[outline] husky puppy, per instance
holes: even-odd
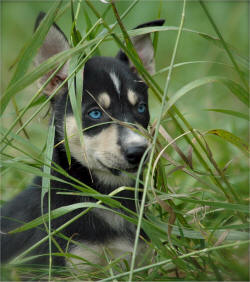
[[[78,192],[71,184],[77,184],[71,179],[74,178],[101,193],[106,195],[121,186],[133,186],[135,182],[128,173],[136,175],[141,159],[148,146],[148,141],[144,136],[124,125],[126,123],[138,125],[146,129],[149,122],[148,99],[147,86],[137,74],[134,67],[124,52],[120,51],[116,57],[93,57],[86,62],[83,73],[82,106],[82,127],[86,129],[83,133],[83,144],[80,140],[79,132],[68,95],[67,86],[51,100],[55,126],[55,136],[53,156],[53,162],[65,170],[69,176],[68,178],[52,168],[51,174],[62,181],[51,180],[51,210],[70,205],[83,202],[96,202],[95,197],[70,194],[66,195],[58,192]],[[133,251],[136,226],[114,212],[98,208],[94,208],[61,230],[61,234],[54,235],[52,242],[52,253],[60,253],[59,246],[62,251],[74,255],[71,259],[66,261],[64,256],[53,255],[53,265],[81,264],[83,268],[88,269],[87,261],[93,264],[104,264],[103,247],[107,248],[114,258]],[[44,225],[14,234],[7,234],[12,230],[41,216],[41,197],[42,177],[36,177],[31,185],[14,199],[3,206],[1,210],[1,262],[5,263],[38,242],[47,235]],[[53,24],[47,35],[45,40],[38,52],[35,62],[38,65],[52,56],[69,48],[69,44],[64,34],[57,25]],[[145,68],[152,74],[154,73],[154,52],[149,33],[131,39]],[[35,257],[31,262],[35,264],[48,264],[49,258],[49,244],[48,239],[27,254]],[[67,78],[69,65],[67,62],[51,80],[43,92],[49,96]],[[83,207],[51,220],[51,230],[55,230],[83,211]],[[117,195],[121,204],[132,211],[136,211],[133,191],[122,191]],[[67,158],[64,140],[67,133],[71,159],[71,166]],[[158,20],[136,27],[157,26],[164,24],[164,20]],[[44,195],[43,214],[48,213],[48,195]],[[42,85],[51,74],[51,72],[40,79]],[[45,14],[39,14],[36,25],[38,26]]]

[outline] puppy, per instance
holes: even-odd
[[[53,177],[50,183],[50,207],[51,211],[62,207],[85,202],[96,202],[95,197],[77,194],[76,185],[84,184],[102,194],[106,195],[121,186],[134,186],[136,173],[141,160],[148,147],[148,141],[144,136],[134,129],[141,127],[147,129],[149,118],[147,85],[143,82],[136,72],[134,67],[124,52],[120,51],[116,57],[94,57],[88,60],[84,67],[81,111],[83,134],[83,143],[80,139],[79,130],[68,95],[68,90],[65,86],[52,100],[52,109],[54,118],[55,130],[53,161],[66,172],[68,176],[63,175],[56,169],[50,170]],[[60,234],[53,237],[52,243],[53,265],[79,264],[82,268],[87,269],[92,265],[105,263],[103,252],[105,247],[111,256],[115,258],[132,252],[135,235],[136,225],[126,220],[114,211],[124,214],[123,209],[108,209],[93,208],[63,229]],[[44,224],[16,234],[7,234],[12,230],[41,216],[41,199],[42,177],[36,177],[30,186],[1,209],[1,262],[5,263],[43,239],[47,234]],[[35,62],[38,65],[52,56],[66,50],[70,47],[66,37],[57,25],[53,24],[37,55]],[[152,74],[154,73],[154,52],[149,33],[131,39],[145,68]],[[34,264],[47,265],[49,261],[49,244],[46,240],[27,254],[34,258],[28,261]],[[69,65],[67,62],[49,82],[44,91],[49,96],[67,78]],[[122,206],[136,212],[134,191],[124,190],[118,194],[118,200]],[[82,212],[83,208],[74,210],[52,220],[51,225],[52,232]],[[136,27],[157,26],[164,24],[164,20],[157,20]],[[48,195],[46,194],[43,201],[43,214],[48,213]],[[71,160],[70,165],[64,140],[67,135]],[[72,255],[67,260],[61,255],[56,255],[61,251]],[[52,73],[50,73],[41,78],[40,84],[44,83]],[[45,15],[40,14],[37,20],[37,27]],[[61,192],[70,191],[68,195]]]

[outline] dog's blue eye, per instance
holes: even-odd
[[[137,110],[139,113],[144,113],[146,110],[146,105],[144,104],[139,104]]]
[[[102,112],[99,110],[96,109],[91,111],[87,114],[92,118],[95,119],[100,119],[102,116]]]

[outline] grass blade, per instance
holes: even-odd
[[[234,116],[239,118],[244,119],[248,121],[249,121],[249,116],[246,114],[239,112],[231,110],[219,109],[205,109],[206,111],[210,111],[222,113],[228,115]]]
[[[244,85],[246,90],[248,90],[248,86],[246,81],[236,62],[233,57],[227,44],[224,40],[221,33],[220,32],[218,28],[208,10],[205,4],[202,0],[199,0],[200,3],[208,18],[217,34],[220,39],[223,46],[225,50],[233,64],[238,73],[238,74]]]
[[[231,133],[225,130],[221,129],[213,129],[215,130],[210,130],[205,133],[208,134],[212,134],[220,137],[226,141],[234,145],[239,148],[242,152],[248,156],[249,154],[249,147],[247,143],[238,137]]]
[[[85,202],[83,203],[79,203],[66,206],[63,206],[59,208],[55,209],[49,213],[47,213],[13,230],[8,233],[12,234],[25,231],[39,226],[44,223],[62,216],[77,209],[92,208],[100,208],[105,209],[110,211],[112,210],[108,208],[99,204],[89,202]]]
[[[52,248],[51,241],[52,243],[51,232],[51,200],[50,179],[45,176],[43,178],[42,176],[42,181],[41,202],[41,213],[43,216],[43,210],[44,198],[47,193],[48,197],[47,196],[48,203],[48,225],[44,220],[43,223],[44,224],[49,237],[49,281],[51,280],[52,258]],[[55,129],[54,120],[54,116],[53,116],[51,124],[49,128],[47,142],[46,147],[44,164],[43,171],[45,175],[50,175],[51,173],[51,162],[53,154],[54,145]]]

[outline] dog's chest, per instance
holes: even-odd
[[[93,210],[92,208],[92,213],[100,220],[104,222],[107,227],[110,228],[118,234],[122,234],[124,237],[128,237],[126,235],[130,234],[129,233],[134,235],[136,229],[135,225],[125,220],[120,214],[121,214],[121,210],[118,209],[114,210],[109,210],[98,208],[94,208]]]
[[[104,265],[111,260],[115,259],[120,258],[130,261],[134,248],[133,239],[131,238],[131,234],[134,239],[136,228],[134,224],[130,223],[121,217],[121,216],[115,212],[122,212],[120,210],[112,211],[104,209],[99,208],[95,208],[91,210],[91,212],[96,220],[98,218],[99,223],[101,220],[107,227],[102,231],[109,233],[109,230],[112,230],[112,234],[116,233],[116,237],[111,235],[107,239],[98,241],[85,240],[81,241],[76,245],[72,245],[69,251],[71,255],[73,255],[70,262],[66,262],[69,267],[71,263],[78,265],[82,269],[87,270],[91,270],[95,264],[100,265]],[[93,220],[93,225],[97,223],[97,221]],[[141,241],[139,245],[141,247]]]
[[[118,259],[125,260],[129,263],[132,257],[133,252],[134,248],[133,243],[123,238],[117,238],[111,240],[105,244],[104,243],[100,244],[96,243],[83,241],[78,243],[78,245],[71,247],[69,251],[72,256],[70,260],[65,264],[70,267],[73,265],[77,265],[77,267],[88,271],[93,270],[96,266],[98,267],[106,265],[113,260]],[[137,248],[137,254],[144,247],[141,241],[138,246],[139,250]]]

